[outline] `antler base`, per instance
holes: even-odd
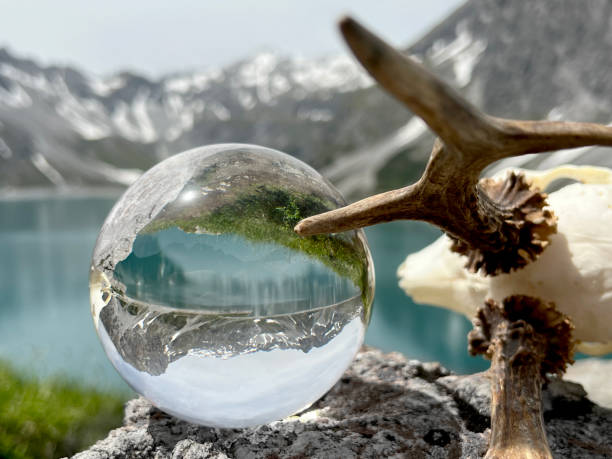
[[[572,362],[572,344],[571,334],[573,327],[569,319],[557,311],[553,303],[546,303],[536,298],[524,296],[512,296],[505,299],[501,305],[490,299],[478,311],[473,330],[469,333],[469,350],[472,355],[483,354],[492,361],[489,373],[491,384],[491,438],[486,458],[552,458],[545,433],[542,413],[541,390],[547,374],[564,372],[567,364]]]

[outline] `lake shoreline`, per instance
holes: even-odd
[[[70,186],[68,187],[42,187],[20,188],[0,188],[0,201],[21,201],[57,199],[66,199],[75,200],[95,198],[113,199],[118,199],[128,187],[90,187]]]

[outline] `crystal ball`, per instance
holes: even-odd
[[[311,167],[287,154],[253,145],[225,144],[197,148],[168,158],[142,175],[115,204],[101,229],[94,250],[90,274],[91,309],[98,336],[112,364],[131,387],[162,410],[184,420],[213,427],[246,427],[278,420],[306,408],[328,391],[343,373],[362,344],[369,319],[374,289],[373,267],[364,233],[360,230],[301,238],[292,230],[300,219],[346,205],[341,195]]]

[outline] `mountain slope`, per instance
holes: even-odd
[[[612,63],[612,35],[609,24],[612,13],[612,3],[605,0],[560,3],[553,0],[532,0],[528,2],[510,2],[502,0],[472,0],[466,3],[406,51],[453,85],[470,101],[490,114],[507,118],[587,121],[605,123],[612,122],[612,80],[608,76]],[[404,136],[404,140],[387,144],[380,142],[371,144],[371,155],[366,159],[363,150],[341,156],[332,167],[323,170],[340,188],[359,194],[405,185],[418,177],[431,148],[433,136],[427,130],[420,135]],[[492,167],[491,172],[512,165],[533,168],[546,168],[565,163],[612,165],[612,151],[608,148],[592,147],[542,155],[529,155],[500,162]],[[409,131],[415,120],[411,119],[391,136],[401,139],[403,131]],[[360,157],[365,158],[359,165],[356,160]],[[360,170],[361,178],[352,172]]]
[[[167,76],[156,82],[127,72],[105,79],[97,79],[72,68],[44,67],[0,49],[0,189],[33,186],[99,185],[125,186],[152,164],[174,153],[203,144],[226,142],[256,143],[285,151],[306,161],[326,174],[342,191],[354,197],[409,183],[421,173],[434,138],[422,123],[378,88],[348,56],[314,60],[298,60],[265,53],[223,69]],[[612,4],[606,0],[558,3],[554,0],[511,2],[500,0],[470,0],[406,50],[461,91],[471,102],[493,115],[526,119],[544,118],[612,122],[612,81],[607,74],[612,65],[612,34],[609,27]],[[512,164],[544,168],[566,161],[612,165],[610,149],[590,148],[534,157],[513,158],[496,167]]]
[[[170,76],[154,82],[133,74],[122,73],[105,80],[93,78],[71,68],[41,67],[31,61],[15,58],[5,50],[0,51],[0,187],[128,184],[143,170],[171,154],[203,144],[227,142],[257,143],[286,151],[320,168],[339,150],[349,150],[380,134],[380,124],[398,127],[403,120],[392,113],[375,118],[367,117],[361,109],[386,98],[378,89],[368,89],[372,83],[348,57],[309,61],[283,58],[267,52],[219,71]],[[395,112],[402,113],[398,105]]]

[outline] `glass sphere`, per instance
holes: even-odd
[[[300,219],[346,205],[340,194],[313,169],[293,157],[271,149],[249,145],[229,144],[197,148],[169,158],[142,175],[116,203],[103,225],[94,250],[90,276],[91,309],[97,333],[112,364],[132,388],[162,410],[188,421],[215,427],[245,427],[274,421],[306,408],[330,389],[348,366],[362,344],[373,298],[374,272],[366,240],[362,230],[301,238],[292,229]]]

